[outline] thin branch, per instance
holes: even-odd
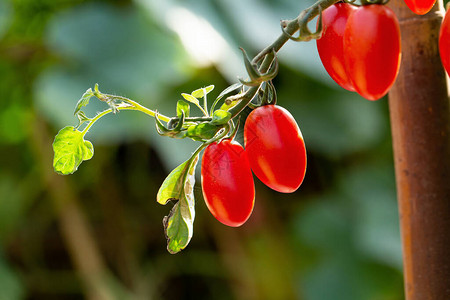
[[[294,34],[299,30],[301,25],[306,23],[314,19],[319,14],[320,10],[324,10],[340,0],[321,0],[301,12],[297,18],[289,21],[282,21],[283,23],[284,30],[276,40],[272,44],[265,48],[252,59],[252,63],[257,63],[263,60],[259,68],[260,73],[267,72],[273,60],[268,59],[268,54],[273,52],[277,53],[290,38]],[[251,101],[258,91],[260,87],[250,87],[242,96],[241,94],[242,100],[237,105],[230,109],[233,118],[241,112]],[[236,101],[230,95],[225,101]]]

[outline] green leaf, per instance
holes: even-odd
[[[164,181],[159,190],[157,194],[157,202],[165,206],[170,200],[177,200],[181,198],[183,191],[184,181],[190,165],[191,158],[180,165],[171,172]]]
[[[193,192],[195,181],[195,167],[198,161],[198,155],[195,155],[172,171],[163,183],[158,193],[157,198],[158,203],[167,204],[169,200],[178,200],[170,212],[168,216],[164,217],[163,223],[167,240],[167,249],[172,254],[178,253],[186,247],[192,238],[193,232],[193,224],[195,216],[195,201]]]
[[[197,105],[198,106],[200,106],[198,99],[193,96],[190,94],[182,93],[181,95],[188,101]]]
[[[184,113],[184,114],[186,118],[189,117],[190,112],[190,108],[189,103],[186,102],[182,100],[179,100],[177,103],[176,111],[178,119],[179,117],[180,119],[183,111]]]
[[[94,94],[91,88],[89,88],[82,96],[77,103],[74,114],[75,116],[81,109],[81,108],[87,105],[88,105],[90,98],[94,96]]]
[[[60,130],[56,136],[53,144],[54,156],[53,165],[55,172],[64,175],[71,174],[75,172],[82,161],[91,159],[93,155],[94,151],[92,143],[84,140],[82,132],[75,130],[73,126],[67,126]]]
[[[214,111],[212,118],[212,120],[210,123],[214,125],[222,125],[227,123],[231,118],[231,113],[227,111],[218,109],[220,110],[218,110]]]
[[[192,92],[191,95],[196,98],[201,98],[203,97],[214,89],[214,85],[209,85],[211,86],[206,86],[208,87],[198,89]]]

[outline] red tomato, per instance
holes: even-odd
[[[228,140],[224,140],[219,143],[215,143],[211,144],[205,149],[202,160],[201,171],[202,189],[205,201],[208,208],[215,218],[226,225],[236,227],[242,225],[250,216],[252,212],[254,204],[255,192],[253,177],[246,154],[242,146],[237,142]]]
[[[306,150],[302,135],[298,126],[295,120],[287,110],[277,105],[267,105],[258,108],[252,111],[247,118],[244,128],[244,133],[245,149],[252,169],[255,175],[265,184],[269,187],[279,192],[288,193],[296,191],[301,184],[304,178],[306,169]]]
[[[405,0],[406,5],[415,13],[419,15],[423,15],[429,12],[435,4],[436,0]]]
[[[439,48],[441,60],[444,67],[449,75],[450,75],[450,15],[449,11],[447,11],[440,29],[439,40]]]
[[[346,73],[345,66],[343,48],[343,39],[345,27],[349,16],[355,10],[355,6],[345,3],[337,3],[324,10],[322,14],[323,30],[322,37],[316,41],[318,52],[323,65],[332,79],[342,87],[351,91],[356,91]]]
[[[344,35],[344,56],[347,73],[350,78],[355,89],[360,95],[370,100],[376,100],[384,96],[389,90],[395,81],[399,70],[401,55],[400,28],[397,18],[392,10],[385,5],[373,4],[360,7],[353,12],[348,19]]]

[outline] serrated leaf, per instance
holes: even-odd
[[[214,85],[209,85],[211,86],[206,86],[208,87],[198,89],[192,92],[191,95],[196,98],[201,98],[203,97],[214,89]]]
[[[94,153],[94,149],[92,143],[84,140],[82,132],[75,130],[73,126],[67,126],[60,130],[56,136],[53,144],[54,156],[53,165],[55,172],[64,175],[71,174],[75,172],[82,161],[91,159]]]
[[[91,88],[89,88],[82,96],[77,103],[74,113],[75,116],[81,109],[83,107],[87,105],[88,105],[90,98],[94,96],[94,94]]]
[[[179,117],[180,119],[183,111],[185,116],[185,117],[189,117],[190,112],[190,108],[189,103],[186,102],[182,100],[179,100],[177,103],[176,111],[178,119]]]
[[[219,109],[219,110],[214,111],[211,122],[210,123],[214,125],[222,125],[227,123],[231,118],[231,113],[227,111]]]
[[[171,172],[164,182],[158,193],[157,201],[162,204],[166,204],[170,200],[179,199],[170,212],[168,216],[164,217],[163,223],[167,240],[167,249],[172,254],[178,253],[186,247],[192,238],[193,232],[193,224],[195,216],[195,201],[193,192],[195,181],[195,167],[198,161],[198,154],[181,165]]]
[[[197,98],[196,98],[190,94],[183,93],[180,95],[182,95],[184,99],[199,106],[199,102]]]

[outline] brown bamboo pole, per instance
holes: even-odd
[[[431,12],[423,16],[415,15],[408,9],[403,0],[391,0],[389,4],[396,13],[400,21],[402,41],[402,60],[399,76],[389,95],[389,101],[397,188],[403,249],[406,300],[432,299],[437,300],[450,300],[450,111],[446,76],[440,61],[438,46],[438,34],[443,15],[443,2],[439,0]]]

